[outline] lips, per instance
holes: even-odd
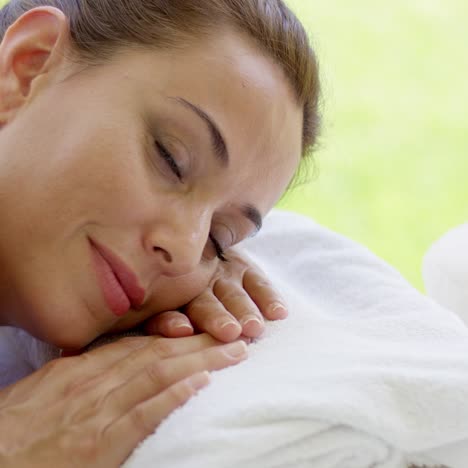
[[[89,237],[92,253],[93,263],[101,289],[108,306],[115,315],[121,316],[127,313],[130,308],[137,309],[141,308],[145,297],[145,290],[138,283],[137,275],[115,254],[108,248]]]

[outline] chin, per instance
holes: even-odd
[[[62,333],[53,340],[48,342],[55,346],[64,349],[80,349],[85,347],[89,344],[101,334],[92,333],[83,333],[81,336],[76,334],[76,332],[68,336],[67,336]]]
[[[86,346],[101,334],[84,328],[78,329],[70,326],[66,329],[62,328],[60,329],[44,330],[43,333],[33,333],[37,338],[59,348],[66,349],[80,349]]]
[[[19,327],[23,329],[36,338],[47,343],[59,348],[76,349],[83,348],[104,332],[97,329],[97,324],[87,320],[79,320],[63,314],[63,307],[52,314],[50,304],[47,310],[40,311],[36,308],[32,314],[28,314],[29,320],[25,323],[18,324]]]

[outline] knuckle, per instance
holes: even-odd
[[[211,304],[213,301],[213,295],[211,291],[209,293],[203,294],[197,297],[191,301],[188,305],[201,307],[205,307],[207,305]]]
[[[83,382],[81,381],[73,381],[64,387],[62,394],[65,399],[72,399],[82,393],[83,389]]]
[[[40,370],[41,377],[41,381],[52,379],[56,378],[56,375],[63,376],[67,376],[69,381],[69,376],[72,369],[74,369],[78,361],[77,357],[68,357],[64,358],[60,358],[52,360],[46,363]]]
[[[224,294],[220,295],[220,298],[219,298],[221,302],[228,302],[241,301],[246,299],[246,295],[244,291],[237,289],[233,289],[229,291],[225,291]]]
[[[222,351],[222,347],[215,346],[202,350],[199,355],[199,364],[201,369],[208,370],[212,370],[218,366],[221,359],[222,362],[226,359],[227,355]]]
[[[162,360],[160,359],[165,359],[173,355],[175,351],[175,346],[172,340],[166,339],[161,338],[154,341],[151,346],[151,352],[155,355],[157,359]]]
[[[237,299],[245,296],[245,292],[241,283],[233,281],[225,280],[220,280],[216,286],[215,293],[218,300],[222,302],[226,300],[233,299]]]
[[[196,315],[201,311],[202,311],[207,307],[197,299],[195,299],[195,300],[186,305],[186,313],[190,316]]]
[[[145,366],[145,370],[146,374],[150,381],[158,386],[164,385],[168,378],[168,373],[165,365],[160,361],[155,362],[149,365]]]
[[[230,262],[226,265],[231,268],[246,269],[251,266],[252,263],[245,253],[239,251],[234,248],[228,249],[228,254]]]
[[[197,315],[202,314],[208,309],[213,308],[217,302],[210,296],[209,298],[197,299],[189,303],[186,307],[186,311],[189,317],[193,315]]]
[[[73,365],[79,365],[85,367],[89,365],[94,365],[95,363],[95,358],[93,354],[88,352],[85,352],[80,355],[72,357],[64,358],[66,359],[75,360],[75,362],[69,361],[70,367]]]
[[[64,398],[68,400],[72,400],[76,398],[85,393],[91,386],[95,385],[91,378],[85,378],[79,378],[75,379],[67,384],[63,389],[62,394]]]
[[[225,280],[229,280],[238,276],[238,269],[236,265],[230,260],[231,261],[227,264],[223,264],[221,268],[223,268],[218,271],[217,280],[219,282]]]
[[[63,388],[62,394],[65,399],[73,400],[80,396],[96,389],[98,386],[112,378],[112,372],[110,369],[106,370],[102,370],[96,369],[94,373],[90,374],[86,373],[82,374],[75,374],[73,378]]]
[[[72,365],[71,359],[72,360],[76,359],[73,357],[68,357],[66,358],[61,358],[52,360],[46,363],[42,368],[43,372],[48,375],[53,374],[57,372],[62,372],[64,368],[64,363],[67,362],[71,365]]]
[[[167,392],[172,406],[175,408],[185,403],[190,397],[194,395],[194,390],[189,384],[184,381],[179,382],[179,383],[168,388]]]
[[[148,421],[148,412],[143,405],[140,404],[133,408],[133,409],[130,413],[130,421],[132,426],[134,430],[136,430],[138,434],[145,435],[151,434],[155,428],[153,424]]]
[[[144,336],[129,336],[120,339],[119,342],[122,346],[127,348],[131,351],[137,349],[138,349],[148,344],[149,338],[150,337]]]
[[[94,368],[96,365],[96,359],[93,354],[88,352],[85,352],[80,355],[62,358],[60,360],[64,365],[64,369],[76,369],[76,370],[80,369],[82,370],[86,368],[89,369],[90,367]],[[61,372],[64,372],[62,367]],[[49,363],[51,364],[54,362],[52,361]],[[58,366],[56,370],[59,370]]]
[[[74,461],[79,463],[82,466],[94,466],[96,462],[100,457],[100,438],[93,429],[88,428],[85,432],[77,426],[70,426],[67,430],[63,432],[56,447],[59,452],[67,454],[75,459]]]
[[[78,441],[77,448],[82,457],[89,462],[95,461],[99,456],[99,445],[97,444],[96,437],[94,437],[94,434],[90,433],[83,437],[81,441]]]
[[[274,288],[273,287],[270,281],[269,281],[265,278],[257,278],[253,283],[254,287],[258,288],[259,289],[267,289],[271,290]]]
[[[225,290],[234,288],[240,286],[240,282],[231,278],[229,278],[223,277],[217,281],[216,285],[215,285],[217,290]]]

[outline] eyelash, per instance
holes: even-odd
[[[216,239],[212,234],[209,234],[209,237],[214,246],[216,253],[217,258],[223,262],[227,262],[229,261],[225,256],[225,252],[222,248],[219,243]]]
[[[179,180],[182,181],[182,174],[179,167],[176,162],[174,158],[168,150],[159,142],[155,140],[155,144],[162,159],[167,164],[170,169]],[[225,252],[222,248],[220,244],[215,237],[211,234],[209,234],[209,238],[213,245],[215,249],[217,258],[223,262],[228,262],[228,260],[225,256]]]
[[[155,144],[161,157],[169,167],[170,169],[179,180],[182,181],[182,174],[179,167],[171,153],[159,142],[155,140]]]

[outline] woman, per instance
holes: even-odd
[[[164,311],[171,311],[189,302],[189,315],[196,327],[228,342],[243,334],[256,336],[261,330],[246,323],[258,305],[269,319],[281,316],[281,307],[269,304],[276,294],[262,284],[262,276],[236,253],[226,268],[227,249],[259,230],[262,220],[290,183],[301,159],[316,141],[318,80],[315,60],[302,26],[280,0],[145,0],[15,0],[2,10],[2,42],[0,48],[0,178],[0,209],[7,222],[0,235],[2,271],[1,324],[19,326],[42,340],[63,348],[82,347],[103,333],[131,328]],[[206,373],[244,360],[247,351],[242,341],[221,347],[216,339],[204,334],[172,340],[144,337],[124,340],[80,356],[58,360],[0,393],[0,449],[1,466],[66,466],[72,461],[80,466],[116,466],[173,410],[209,381]],[[176,335],[168,320],[184,318],[174,313],[148,327]],[[224,333],[222,327],[230,316],[242,322]]]

